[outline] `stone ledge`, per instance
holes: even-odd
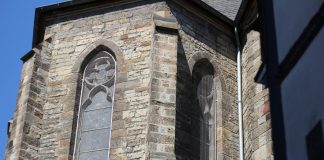
[[[179,27],[177,22],[176,18],[172,17],[163,17],[155,14],[153,17],[153,20],[156,28],[161,28],[174,31],[178,32]]]
[[[20,59],[24,62],[28,61],[28,60],[34,56],[34,54],[39,54],[42,47],[42,45],[47,45],[52,42],[52,35],[48,35],[46,36],[44,41],[40,43],[26,54],[22,57]]]

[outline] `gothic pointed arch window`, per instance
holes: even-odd
[[[193,92],[195,109],[197,111],[194,116],[196,120],[193,123],[193,128],[195,135],[197,138],[195,141],[195,147],[199,153],[198,155],[200,160],[212,160],[216,159],[216,112],[215,103],[216,97],[214,79],[214,70],[212,64],[207,60],[202,60],[197,62],[194,66],[192,76],[194,89],[193,87],[194,94]]]
[[[112,119],[113,106],[114,102],[114,93],[116,77],[116,62],[114,57],[107,51],[100,51],[88,61],[83,72],[82,84],[82,88],[80,92],[80,103],[78,117],[76,141],[74,156],[74,160],[108,160],[109,156]]]

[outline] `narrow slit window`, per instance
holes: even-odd
[[[214,70],[212,65],[207,61],[202,61],[195,64],[193,71],[193,75],[194,93],[196,110],[199,111],[195,115],[193,121],[193,127],[195,135],[194,137],[196,137],[194,141],[195,148],[199,151],[198,155],[200,160],[212,160],[216,159],[216,112],[214,104],[215,97],[214,82]]]
[[[77,135],[74,160],[109,160],[110,138],[112,122],[113,103],[115,83],[116,61],[112,55],[105,51],[101,51],[92,58],[88,63],[84,71],[83,75],[80,105],[78,117]]]

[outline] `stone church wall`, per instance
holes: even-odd
[[[144,159],[148,156],[147,151],[148,117],[148,112],[150,103],[149,99],[150,95],[149,89],[151,69],[151,44],[153,32],[152,17],[152,12],[160,10],[164,3],[140,4],[115,7],[69,17],[50,22],[49,23],[44,35],[53,35],[53,43],[52,60],[49,76],[49,89],[51,94],[45,106],[44,123],[49,122],[54,125],[47,125],[42,130],[48,134],[42,137],[40,146],[44,149],[40,152],[42,159],[50,158],[55,159],[64,159],[71,158],[73,152],[75,127],[76,108],[77,100],[75,97],[78,92],[76,80],[82,76],[73,74],[72,68],[74,64],[85,49],[91,44],[101,39],[107,40],[116,44],[121,51],[115,55],[117,60],[117,77],[111,141],[110,159]]]
[[[151,102],[149,116],[149,129],[148,140],[150,159],[174,159],[175,157],[174,151],[175,133],[175,120],[176,98],[176,91],[177,59],[177,47],[178,35],[171,31],[166,32],[156,31],[154,34],[152,58],[152,69],[151,92]]]
[[[134,5],[119,6],[89,13],[61,18],[47,22],[47,26],[45,32],[45,37],[51,37],[52,41],[51,59],[48,70],[48,74],[46,78],[48,82],[43,87],[47,89],[46,94],[38,96],[46,100],[42,105],[40,127],[41,131],[37,141],[37,147],[34,151],[28,150],[28,154],[34,153],[33,159],[72,159],[75,131],[75,123],[79,96],[81,73],[73,71],[73,65],[79,62],[83,52],[90,49],[94,43],[101,39],[109,40],[119,46],[120,52],[116,54],[118,64],[117,79],[113,120],[112,138],[110,154],[111,159],[145,159],[147,156],[147,140],[148,122],[150,71],[150,64],[151,44],[153,33],[152,13],[159,10],[164,7],[163,3],[152,3],[140,4]],[[25,63],[23,75],[28,77],[32,75],[30,65],[41,65],[35,62],[31,62],[32,58]],[[24,120],[18,118],[21,116],[26,116],[26,111],[22,111],[14,117],[20,120],[19,125],[24,124]],[[18,148],[15,160],[19,157],[26,157],[24,151]],[[21,97],[31,95],[26,90]],[[19,128],[27,127],[27,123]],[[15,135],[13,131],[11,135]],[[21,87],[24,87],[24,82]]]
[[[177,78],[176,121],[176,145],[175,151],[178,159],[195,159],[199,154],[191,148],[192,146],[192,138],[200,138],[198,137],[192,137],[189,129],[193,123],[192,113],[195,111],[193,104],[191,95],[192,89],[192,83],[191,74],[193,67],[198,61],[206,59],[212,64],[215,71],[216,98],[214,100],[216,104],[216,110],[217,124],[216,128],[217,142],[216,146],[217,156],[218,159],[238,159],[238,129],[236,97],[236,61],[228,55],[235,55],[235,46],[232,40],[219,30],[215,28],[210,24],[187,11],[177,7],[171,3],[171,12],[176,18],[180,26],[179,34],[177,66]]]
[[[110,159],[159,159],[163,158],[172,159],[187,159],[190,154],[187,147],[190,139],[185,127],[188,123],[190,97],[186,94],[190,88],[191,71],[196,62],[202,59],[207,59],[213,66],[215,70],[217,118],[217,158],[222,159],[238,159],[238,128],[236,100],[236,63],[232,56],[235,52],[234,41],[210,24],[188,12],[176,4],[157,1],[146,2],[142,1],[135,4],[118,5],[94,11],[54,18],[46,22],[44,41],[31,57],[26,58],[23,68],[16,113],[13,122],[8,146],[7,159],[13,155],[12,159],[56,159],[61,160],[72,159],[74,151],[76,127],[82,76],[82,69],[92,53],[101,49],[107,49],[112,51],[117,61],[117,75],[111,139]],[[171,13],[168,18],[175,18],[179,29],[170,33],[164,29],[158,30],[152,19],[157,13]]]
[[[6,155],[6,159],[28,159],[33,160],[39,158],[40,144],[40,139],[42,132],[42,119],[44,114],[43,105],[45,104],[45,100],[47,88],[46,87],[48,75],[50,59],[51,43],[45,41],[29,52],[34,55],[29,60],[25,61],[22,69],[21,78],[15,113],[14,115],[13,122],[10,127],[10,131],[9,135]]]
[[[261,64],[261,55],[260,40],[260,36],[259,32],[251,30],[247,33],[247,37],[245,45],[243,49],[242,58],[242,78],[243,100],[243,109],[244,141],[245,159],[258,160],[268,160],[273,158],[272,153],[272,149],[271,124],[269,103],[268,90],[264,85],[255,83],[254,78]]]

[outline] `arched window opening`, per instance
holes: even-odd
[[[113,56],[109,53],[105,51],[101,51],[91,58],[84,69],[82,82],[82,86],[78,119],[75,153],[74,160],[109,160],[110,140],[111,128],[112,120],[113,104],[115,84],[116,62]]]
[[[193,123],[193,127],[196,139],[195,142],[196,147],[199,151],[200,160],[214,160],[216,157],[216,112],[214,102],[216,98],[215,96],[214,81],[214,70],[212,65],[206,60],[201,60],[195,64],[192,75],[194,88],[193,89],[194,93],[193,94],[195,98],[196,115],[194,116],[196,120]]]

